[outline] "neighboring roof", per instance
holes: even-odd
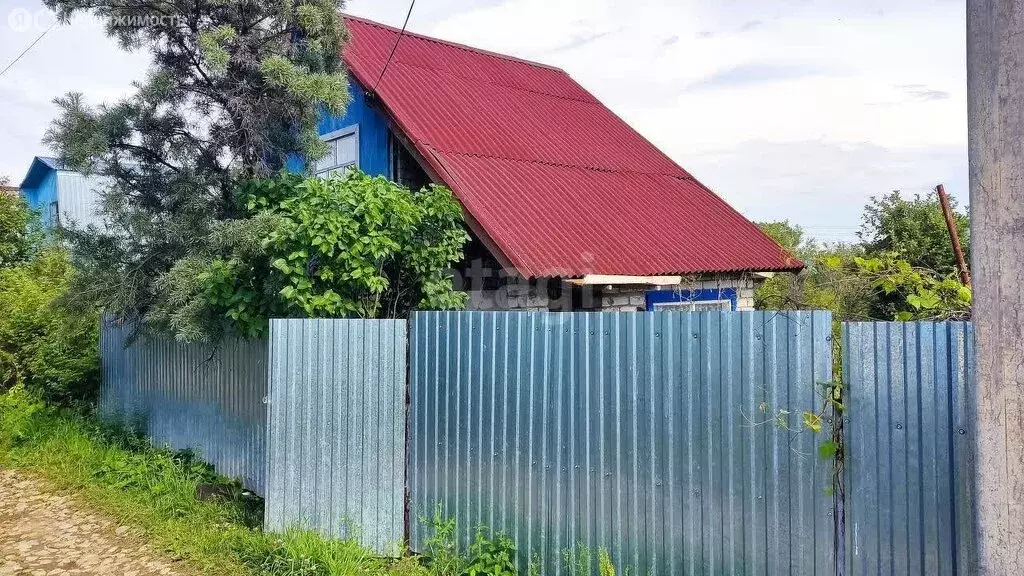
[[[64,169],[61,163],[57,158],[50,157],[36,156],[33,160],[27,173],[20,185],[20,188],[35,188],[49,171],[55,171]]]
[[[555,68],[406,32],[375,92],[382,108],[432,170],[451,189],[465,208],[470,226],[492,250],[526,277],[577,277],[586,274],[652,275],[715,272],[795,270],[803,266],[760,230],[626,124],[566,74]],[[399,34],[397,29],[345,15],[351,38],[342,55],[355,80],[370,90],[376,83]]]
[[[0,185],[0,194],[5,194],[14,196],[19,194],[20,188],[16,186]]]
[[[37,156],[36,159],[50,168],[54,170],[62,170],[64,169],[63,165],[60,160],[54,157]]]

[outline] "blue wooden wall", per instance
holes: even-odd
[[[317,129],[321,135],[358,124],[359,128],[359,157],[358,166],[364,172],[373,176],[382,175],[389,179],[393,178],[390,157],[390,133],[385,118],[379,111],[368,105],[365,95],[365,89],[350,75],[349,80],[352,99],[344,115],[339,116],[323,112]],[[292,171],[301,171],[304,165],[301,159],[293,158],[288,163],[288,169]]]
[[[28,174],[21,185],[21,192],[30,208],[40,213],[43,225],[49,228],[50,224],[49,205],[58,201],[57,172],[36,158],[32,164]]]

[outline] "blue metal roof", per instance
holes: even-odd
[[[19,187],[23,189],[26,188],[32,188],[37,187],[48,171],[64,170],[64,168],[59,159],[53,157],[35,156],[27,173]]]

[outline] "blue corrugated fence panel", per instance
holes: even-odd
[[[269,466],[266,496],[266,528],[277,531],[297,526],[337,537],[353,537],[379,554],[395,554],[403,538],[405,437],[406,327],[405,320],[308,320],[272,320],[270,334],[270,387],[267,425],[269,432]]]
[[[102,380],[99,406],[101,414],[108,418],[139,420],[145,427],[145,432],[154,444],[178,450],[191,449],[223,475],[240,479],[245,486],[260,495],[264,491],[266,418],[264,400],[267,390],[267,345],[265,340],[251,341],[228,339],[215,346],[200,344],[182,344],[167,338],[141,336],[126,347],[131,328],[104,321],[100,335]]]
[[[968,401],[972,375],[973,333],[970,323],[953,322],[859,323],[843,323],[843,360],[846,397],[845,445],[847,566],[850,574],[937,575],[970,574],[969,566],[976,549],[972,537],[971,449]]]
[[[521,569],[536,559],[541,574],[568,574],[566,550],[589,548],[592,569],[596,569],[596,549],[606,549],[619,569],[634,574],[830,574],[834,569],[831,465],[818,459],[817,449],[827,435],[801,431],[801,412],[821,410],[821,383],[831,381],[831,315],[826,312],[577,313],[429,312],[414,314],[411,329],[410,492],[413,518],[431,515],[437,505],[457,521],[459,542],[465,547],[479,525],[511,535],[518,547]],[[410,527],[413,550],[422,550],[430,529],[417,522]]]

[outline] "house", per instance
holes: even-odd
[[[20,190],[17,186],[0,185],[0,195],[18,196],[20,194]]]
[[[614,114],[560,69],[416,34],[346,15],[350,40],[341,53],[350,76],[351,102],[343,116],[324,114],[317,127],[332,151],[309,170],[324,175],[354,167],[416,189],[432,181],[449,187],[460,202],[472,238],[456,276],[456,287],[469,292],[470,309],[569,310],[750,310],[756,284],[774,272],[799,270],[804,265]],[[61,168],[56,159],[37,157],[21,186],[30,204],[41,211],[48,226],[73,219],[81,223],[95,222],[96,182]]]
[[[99,180],[74,171],[64,169],[56,158],[36,156],[33,160],[25,177],[20,185],[21,192],[30,208],[40,212],[44,227],[56,227],[73,222],[82,227],[102,223],[97,211]]]
[[[406,33],[385,25],[345,15],[350,37],[342,55],[351,77],[352,101],[344,116],[324,115],[318,129],[329,144],[332,152],[311,169],[321,175],[353,166],[415,188],[431,181],[448,186],[461,204],[472,238],[461,271],[461,288],[469,290],[472,309],[752,309],[755,284],[773,272],[800,270],[804,265],[624,122],[560,69],[421,35]]]

